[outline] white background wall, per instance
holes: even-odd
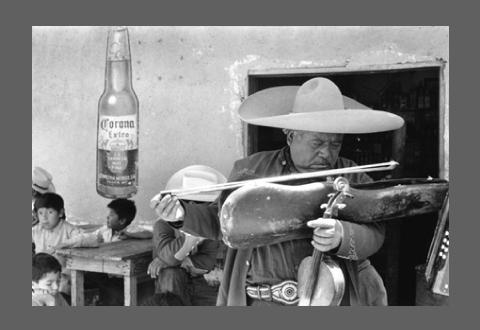
[[[446,61],[445,76],[446,101],[444,122],[446,126],[443,149],[445,160],[442,170],[449,176],[448,156],[449,88],[449,27],[129,27],[132,61],[133,86],[140,101],[139,191],[134,198],[139,208],[137,222],[148,223],[154,221],[156,215],[148,206],[149,199],[163,188],[170,175],[182,167],[193,164],[204,164],[217,168],[227,176],[234,160],[243,156],[242,125],[236,113],[241,97],[246,96],[246,78],[249,70],[262,69],[342,67],[383,64],[416,63],[441,59]],[[52,173],[57,190],[64,198],[68,219],[75,222],[88,223],[100,223],[105,221],[107,199],[97,195],[95,187],[96,163],[96,136],[97,102],[103,90],[104,79],[107,27],[33,27],[32,32],[32,166],[42,166]]]

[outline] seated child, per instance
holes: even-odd
[[[133,201],[126,199],[119,198],[114,200],[107,205],[108,208],[107,223],[93,232],[91,233],[85,233],[75,236],[63,241],[56,246],[56,248],[87,247],[97,247],[102,243],[108,243],[130,238],[135,238],[148,239],[152,237],[152,233],[149,231],[131,231],[127,229],[135,217],[136,213],[136,207]]]
[[[59,291],[61,274],[62,267],[56,258],[46,253],[38,253],[32,257],[32,306],[69,306]]]
[[[133,201],[126,199],[119,198],[114,200],[107,205],[109,212],[107,216],[107,224],[100,228],[93,233],[97,235],[97,241],[107,243],[129,238],[148,239],[152,238],[152,232],[145,230],[137,231],[131,230],[128,228],[134,219],[136,214],[136,207]]]

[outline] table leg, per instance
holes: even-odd
[[[82,271],[75,270],[71,270],[71,305],[74,306],[84,306],[84,272]]]
[[[137,304],[137,277],[135,276],[126,276],[128,275],[124,276],[124,296],[125,306],[136,306]]]

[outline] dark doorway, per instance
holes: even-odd
[[[249,95],[265,88],[289,85],[299,85],[314,77],[327,77],[337,84],[342,93],[374,109],[385,110],[400,115],[406,122],[404,128],[391,132],[355,135],[345,135],[341,155],[352,160],[361,165],[386,161],[393,159],[399,162],[400,166],[393,172],[375,172],[370,175],[375,180],[398,178],[424,178],[430,176],[435,178],[439,176],[439,123],[440,67],[419,68],[375,71],[281,74],[260,74],[250,75],[248,79]],[[437,219],[437,213],[409,218],[394,220],[387,223],[387,233],[385,242],[381,250],[374,255],[370,259],[384,280],[389,296],[389,305],[415,305],[415,267],[425,262]],[[285,136],[280,129],[251,125],[247,125],[247,154],[260,151],[277,149],[285,146]]]

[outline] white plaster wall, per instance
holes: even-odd
[[[235,159],[243,156],[242,126],[236,111],[242,97],[246,95],[246,79],[248,70],[260,69],[346,67],[382,64],[415,63],[440,59],[445,61],[446,100],[444,124],[448,127],[449,113],[448,102],[449,80],[449,27],[129,27],[131,47],[133,85],[140,101],[140,133],[139,192],[134,198],[139,209],[137,220],[143,223],[154,222],[155,214],[148,206],[148,200],[164,186],[170,175],[182,167],[193,164],[205,164],[216,168],[227,175]],[[100,223],[105,220],[107,200],[97,195],[95,188],[96,154],[96,122],[98,98],[103,91],[107,27],[33,27],[32,32],[32,166],[41,166],[52,172],[57,190],[64,198],[69,219],[76,222]],[[443,149],[446,159],[443,170],[448,179],[448,130],[446,129]]]

